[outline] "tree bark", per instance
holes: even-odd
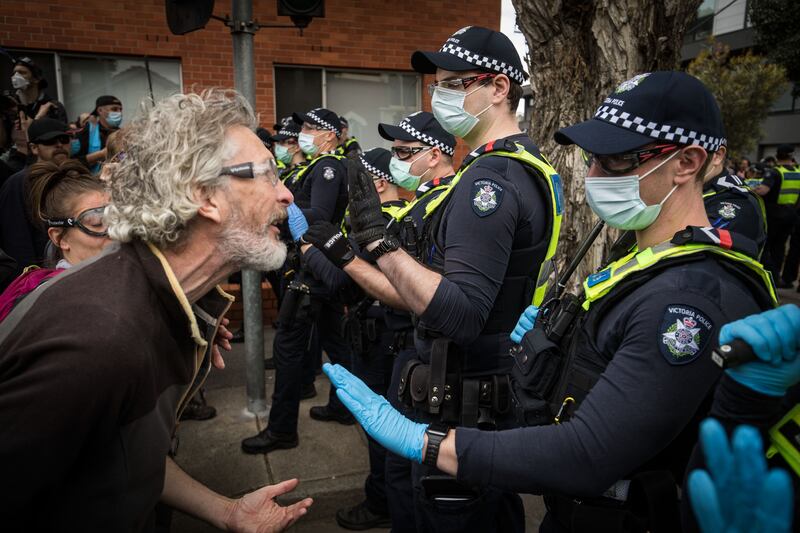
[[[563,265],[597,220],[585,201],[583,180],[587,169],[577,147],[557,145],[552,135],[560,128],[591,118],[602,100],[620,83],[640,73],[658,70],[671,70],[678,67],[684,31],[692,21],[701,0],[512,0],[517,13],[517,25],[526,38],[529,50],[528,65],[533,96],[533,113],[529,133],[562,177],[565,200],[565,209],[558,255],[559,265]],[[608,227],[599,237],[571,281],[572,289],[598,267],[604,254],[618,234]]]

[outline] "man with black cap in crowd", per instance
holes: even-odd
[[[444,129],[430,112],[418,111],[402,119],[398,125],[378,124],[379,133],[383,138],[393,142],[388,169],[393,182],[400,188],[415,192],[415,198],[394,216],[400,235],[401,244],[410,255],[421,259],[423,255],[422,237],[430,232],[433,216],[439,204],[436,199],[449,190],[455,174],[452,161],[456,145],[455,137]],[[386,276],[371,262],[357,256],[344,265],[344,271],[369,294],[381,302],[386,310],[386,320],[393,332],[392,349],[396,354],[388,397],[395,407],[406,410],[399,402],[397,394],[401,371],[406,362],[415,358],[413,325],[406,304],[400,299]],[[393,531],[400,532],[414,528],[414,510],[411,479],[411,465],[408,460],[393,453],[388,453],[386,459],[386,492]],[[360,504],[349,510],[342,510],[339,522],[343,527],[379,523],[382,517],[376,510],[376,505]],[[308,242],[313,242],[334,263],[342,262],[347,251],[324,245],[334,234],[324,233],[315,228],[314,235],[307,235]]]
[[[339,146],[337,149],[337,153],[346,157],[352,158],[356,158],[363,152],[357,139],[349,136],[349,122],[347,118],[343,116],[339,116],[339,119],[342,125],[342,134]]]
[[[77,155],[86,157],[87,162],[93,172],[99,172],[99,164],[106,160],[107,154],[105,147],[110,134],[120,128],[123,118],[122,103],[117,97],[110,95],[104,95],[96,98],[96,105],[91,117],[78,137],[80,148]]]
[[[282,277],[282,299],[273,346],[273,356],[276,373],[275,389],[267,427],[257,435],[242,440],[242,449],[247,453],[266,453],[278,449],[294,448],[298,445],[297,426],[300,400],[304,393],[313,397],[313,376],[320,347],[325,350],[329,358],[349,366],[352,351],[338,329],[344,310],[339,297],[331,293],[304,265],[300,256],[294,253],[294,258],[287,256],[286,271],[293,271],[293,278]],[[290,206],[286,229],[282,233],[291,233],[291,241],[298,242],[310,223],[325,221],[338,225],[342,222],[347,205],[346,173],[343,156],[336,154],[342,127],[338,115],[328,109],[316,108],[303,114],[293,113],[293,120],[302,127],[297,141],[304,154],[313,158],[284,184],[294,194],[294,204]],[[311,407],[310,416],[315,419],[351,425],[355,421],[331,390],[328,405]]]
[[[433,114],[447,132],[463,139],[472,150],[446,191],[436,199],[422,227],[418,258],[400,249],[399,228],[382,228],[377,199],[363,175],[353,173],[349,185],[351,219],[355,241],[372,252],[399,305],[404,305],[414,313],[416,358],[408,362],[401,372],[401,389],[411,392],[406,401],[415,407],[414,416],[432,423],[432,431],[441,434],[447,426],[462,423],[475,427],[507,428],[516,424],[507,408],[510,339],[508,335],[523,308],[542,299],[560,226],[561,204],[560,179],[533,142],[517,127],[516,111],[526,74],[512,42],[504,34],[481,27],[466,27],[454,33],[437,52],[415,52],[411,61],[415,71],[436,75],[436,82],[430,86]],[[486,488],[476,492],[452,479],[442,479],[431,464],[413,468],[414,515],[418,529],[441,530],[523,531],[525,515],[518,495]]]
[[[764,264],[771,272],[778,288],[791,288],[798,275],[798,267],[800,263],[800,235],[794,237],[798,223],[798,204],[800,200],[800,169],[793,159],[794,145],[784,144],[777,147],[775,166],[764,172],[762,183],[755,189],[757,193],[763,196],[766,207],[768,224],[767,251],[765,255]],[[795,245],[790,247],[788,256],[786,254],[786,244],[791,235]]]
[[[66,110],[62,104],[45,92],[49,82],[44,78],[42,69],[28,57],[15,58],[11,83],[16,92],[16,96],[20,103],[19,111],[29,120],[47,117],[56,120],[66,123],[68,122]]]
[[[548,512],[541,526],[541,532],[679,532],[677,486],[682,480],[699,421],[704,417],[721,370],[710,358],[721,325],[775,305],[775,296],[768,273],[754,260],[755,244],[745,237],[710,227],[701,192],[709,155],[725,141],[713,134],[719,111],[711,93],[698,80],[682,72],[655,72],[638,75],[620,84],[598,109],[592,119],[558,131],[556,142],[580,146],[589,165],[585,185],[588,206],[611,227],[636,231],[638,250],[586,279],[580,299],[563,298],[561,310],[570,310],[573,301],[580,311],[573,321],[574,329],[556,346],[551,325],[562,324],[559,309],[547,306],[554,314],[529,308],[515,330],[514,391],[516,409],[529,427],[491,433],[464,428],[447,431],[443,440],[384,405],[379,424],[373,421],[376,408],[384,404],[344,370],[334,366],[325,368],[346,404],[376,441],[418,462],[431,463],[468,484],[544,494]],[[536,328],[530,323],[540,314]]]
[[[28,189],[27,178],[30,166],[27,166],[7,179],[0,190],[0,248],[15,260],[20,270],[31,265],[40,265],[44,257],[45,248],[48,242],[47,234],[31,222],[28,206]],[[69,158],[70,142],[68,127],[65,123],[49,118],[42,118],[32,121],[27,132],[29,140],[29,149],[34,159],[31,164],[42,161],[51,161],[60,163]]]

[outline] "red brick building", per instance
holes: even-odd
[[[262,29],[255,34],[255,70],[257,109],[263,124],[271,129],[277,111],[283,115],[291,106],[314,101],[310,107],[323,104],[347,116],[350,111],[351,132],[377,141],[374,120],[391,119],[414,107],[429,105],[422,79],[410,72],[410,54],[417,49],[436,49],[451,33],[461,27],[474,24],[500,29],[500,0],[391,1],[387,0],[326,0],[326,18],[315,19],[300,37],[298,29]],[[127,115],[134,111],[140,99],[149,95],[151,85],[156,99],[176,90],[233,85],[232,47],[229,29],[218,20],[211,20],[205,29],[182,36],[171,35],[167,27],[163,0],[82,1],[58,0],[32,2],[28,0],[4,0],[0,5],[0,46],[15,53],[25,51],[42,65],[50,82],[49,92],[65,103],[70,117],[92,109],[95,96],[110,93],[122,98]],[[290,24],[288,17],[278,17],[276,0],[253,0],[254,19],[263,24]],[[230,1],[217,1],[213,14],[220,16],[230,13]],[[374,111],[363,117],[356,104],[362,92],[366,98],[360,102]],[[1,65],[0,88],[11,88],[5,75],[9,65]],[[376,116],[375,103],[385,108]],[[388,94],[400,88],[402,96]]]

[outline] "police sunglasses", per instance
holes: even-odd
[[[458,90],[462,88],[466,90],[472,85],[477,82],[489,81],[498,75],[494,73],[484,73],[478,75],[457,79],[446,80],[429,84],[427,88],[430,96],[434,94],[436,87],[448,89]]]
[[[107,226],[104,216],[105,205],[89,209],[80,213],[77,217],[61,219],[46,219],[47,227],[76,228],[88,235],[98,237],[105,237],[108,235]]]
[[[681,148],[681,145],[671,144],[662,144],[650,148],[628,152],[620,154],[602,155],[594,154],[581,149],[581,155],[588,169],[596,162],[605,173],[612,175],[616,175],[625,174],[634,170],[646,162],[652,159],[672,152]]]
[[[392,147],[390,150],[393,156],[400,160],[405,160],[411,157],[416,154],[426,150],[434,148],[430,146],[412,147],[398,146],[396,147]]]
[[[279,183],[276,164],[274,160],[270,159],[266,163],[258,164],[252,162],[248,162],[230,166],[223,167],[220,171],[219,176],[227,175],[242,179],[254,179],[259,175],[264,175],[269,183],[274,187]]]

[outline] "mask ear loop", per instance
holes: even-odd
[[[652,169],[639,178],[639,182],[665,164],[681,151],[677,150],[667,158]],[[675,191],[679,185],[676,184],[663,200],[656,205],[663,206]]]

